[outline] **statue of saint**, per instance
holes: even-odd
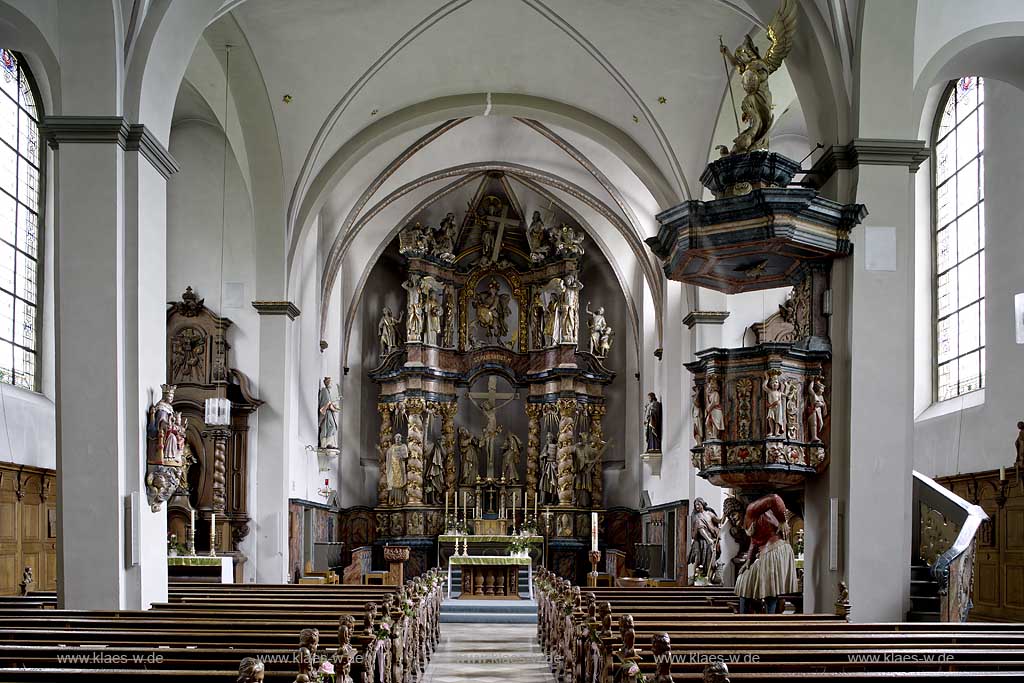
[[[548,302],[544,325],[544,335],[547,347],[560,341],[561,331],[559,323],[560,319],[560,315],[559,311],[561,298],[552,294]]]
[[[504,346],[503,338],[508,334],[508,318],[511,312],[509,304],[511,298],[509,294],[501,292],[497,280],[491,279],[486,290],[477,292],[473,299],[473,304],[476,315],[476,325],[484,334],[484,339],[477,344],[495,343]]]
[[[607,323],[604,313],[604,307],[600,307],[595,311],[591,310],[590,305],[588,301],[585,311],[589,316],[590,344],[590,352],[596,356],[601,357],[601,350],[603,346],[603,339],[609,335],[610,329]]]
[[[820,378],[813,378],[808,386],[808,440],[812,443],[820,443],[824,424],[824,420],[827,414],[827,405],[825,397],[825,386]],[[1021,448],[1018,444],[1018,453]]]
[[[541,470],[539,484],[540,494],[545,503],[558,502],[557,487],[558,481],[557,468],[558,470],[557,453],[558,447],[556,433],[548,431],[547,436],[547,442],[541,454]]]
[[[534,293],[530,309],[530,334],[532,342],[532,348],[537,349],[542,349],[546,347],[545,330],[545,306],[540,291]]]
[[[798,591],[798,584],[794,550],[784,537],[788,533],[787,512],[784,502],[777,494],[768,494],[747,506],[742,524],[751,538],[745,564],[738,575],[734,592],[740,598],[739,613],[750,613],[749,600],[763,600],[767,614],[776,614],[781,606],[777,596]]]
[[[719,382],[717,378],[712,377],[708,379],[705,391],[705,433],[708,440],[718,439],[721,432],[725,430],[723,408],[722,410]]]
[[[430,451],[430,455],[424,479],[424,504],[433,505],[440,504],[445,490],[444,469],[445,450],[442,441],[436,440]]]
[[[1017,426],[1019,431],[1017,439],[1015,440],[1016,460],[1016,466],[1018,469],[1024,466],[1024,421],[1018,421]]]
[[[23,575],[21,583],[19,584],[21,596],[27,596],[34,589],[34,580],[32,566],[24,566]]]
[[[576,504],[580,507],[589,507],[595,503],[592,499],[593,483],[595,468],[599,467],[604,453],[608,446],[608,442],[596,438],[588,433],[584,433],[576,446],[576,471],[574,479],[574,487],[576,491]]]
[[[515,434],[507,434],[502,453],[502,477],[508,482],[516,482],[518,479],[518,473],[521,450],[521,441]]]
[[[693,511],[691,518],[691,542],[688,557],[688,563],[694,565],[696,571],[707,577],[711,576],[715,568],[719,551],[719,538],[721,521],[715,512],[704,499],[698,497],[694,502]]]
[[[444,312],[442,342],[443,347],[451,349],[454,345],[454,335],[456,315],[457,296],[455,286],[447,282],[444,286]]]
[[[776,370],[775,375],[771,372],[765,374],[763,385],[767,400],[766,414],[768,429],[767,437],[781,437],[786,435],[786,416],[783,398],[784,390]]]
[[[797,0],[784,0],[767,30],[771,45],[763,58],[748,33],[740,47],[732,52],[723,44],[719,47],[724,57],[736,68],[740,75],[740,82],[745,94],[741,102],[742,120],[748,126],[738,134],[729,153],[736,154],[768,148],[768,132],[773,122],[772,97],[768,84],[769,76],[779,68],[791,49],[795,32],[797,9]],[[724,146],[720,146],[720,151],[724,151]]]
[[[578,320],[579,306],[579,293],[583,286],[575,274],[570,273],[563,281],[562,305],[561,309],[562,317],[561,324],[562,328],[561,343],[576,343],[579,335],[579,324]]]
[[[149,460],[150,464],[182,465],[185,442],[185,433],[188,421],[173,409],[173,403],[176,386],[165,384],[161,386],[162,395],[160,400],[150,408],[147,429]]]
[[[648,393],[648,394],[648,401],[645,407],[644,414],[644,423],[646,447],[647,452],[652,453],[661,453],[662,431],[662,405],[653,392]]]
[[[475,437],[465,428],[459,428],[459,437],[460,449],[462,460],[462,471],[461,482],[462,486],[474,486],[479,478],[479,440]]]
[[[691,413],[693,434],[695,445],[700,446],[703,442],[703,431],[704,427],[700,402],[700,388],[695,382],[691,389]]]
[[[544,243],[544,239],[547,233],[547,229],[544,225],[539,211],[534,211],[531,222],[526,233],[527,242],[530,250],[530,257],[532,262],[541,262],[547,256],[548,248]]]
[[[401,286],[407,290],[407,310],[408,314],[407,327],[407,341],[414,342],[420,342],[424,324],[424,306],[422,300],[421,277],[413,274]]]
[[[388,499],[389,505],[396,506],[403,504],[404,500],[404,491],[407,481],[405,467],[409,452],[407,447],[403,442],[402,434],[395,434],[393,444],[388,449],[385,455],[385,474],[388,493]]]
[[[450,261],[454,260],[455,240],[456,230],[454,213],[449,212],[440,223],[437,229],[433,231],[432,238],[432,254],[443,261]]]
[[[332,377],[324,377],[322,386],[319,391],[318,400],[318,444],[320,449],[338,450],[338,417],[340,410],[336,393],[332,386]]]
[[[427,295],[427,299],[425,304],[426,314],[426,331],[424,340],[425,344],[437,346],[442,327],[442,323],[443,309],[437,297],[436,292],[431,289]]]
[[[584,238],[582,231],[578,231],[570,226],[564,224],[551,232],[556,246],[556,252],[561,256],[568,258],[575,258],[581,256],[584,252],[582,245]]]
[[[382,359],[391,354],[398,347],[398,326],[402,321],[404,317],[404,311],[396,318],[392,313],[389,307],[383,307],[382,316],[379,322],[378,329],[380,348],[380,356]]]

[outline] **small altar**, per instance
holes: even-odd
[[[467,535],[443,534],[438,537],[438,562],[437,566],[443,568],[449,559],[454,556],[456,543],[465,544],[474,556],[483,557],[507,556],[509,551],[509,545],[513,543],[525,543],[529,548],[531,556],[535,563],[543,564],[544,537],[537,535],[526,536],[497,534],[491,535]]]
[[[169,556],[167,560],[168,568],[168,576],[170,580],[195,582],[220,583],[229,584],[234,582],[234,565],[233,558],[229,556]]]
[[[518,586],[519,582],[519,567],[527,566],[528,575],[529,595],[533,600],[532,561],[530,557],[506,556],[453,556],[448,559],[448,591],[447,596],[451,599],[452,589],[452,567],[460,567],[462,571],[462,585],[471,589],[462,591],[458,599],[482,599],[519,600]]]

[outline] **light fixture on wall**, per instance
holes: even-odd
[[[224,127],[224,135],[222,159],[222,215],[220,241],[220,259],[218,275],[218,315],[223,307],[223,289],[224,251],[226,216],[226,178],[228,135],[228,107],[230,68],[230,51],[232,46],[228,43],[226,50],[223,123]],[[208,427],[219,426],[229,426],[231,419],[231,402],[228,398],[218,397],[212,397],[205,400],[205,423]]]

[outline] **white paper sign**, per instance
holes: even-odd
[[[1024,293],[1015,294],[1014,303],[1015,326],[1016,334],[1016,344],[1024,344]]]
[[[896,229],[892,227],[866,227],[864,244],[865,262],[865,270],[870,271],[887,271],[892,272],[897,270],[896,233]]]

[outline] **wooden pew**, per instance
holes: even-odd
[[[296,632],[306,628],[320,628],[320,651],[333,652],[340,645],[339,613],[362,624],[350,641],[360,657],[352,671],[356,681],[411,681],[422,672],[439,639],[439,615],[443,589],[440,572],[433,572],[399,589],[331,586],[280,586],[222,590],[220,586],[205,586],[214,601],[194,600],[202,596],[193,590],[171,590],[171,601],[148,612],[78,612],[22,610],[19,615],[0,608],[0,680],[61,680],[74,676],[76,680],[128,680],[129,672],[145,677],[157,672],[163,681],[235,679],[240,656],[247,653],[265,656],[267,680],[295,680]],[[378,619],[366,609],[366,603],[386,607]],[[87,661],[75,662],[69,654],[86,655]],[[159,665],[144,661],[146,656],[160,657]]]

